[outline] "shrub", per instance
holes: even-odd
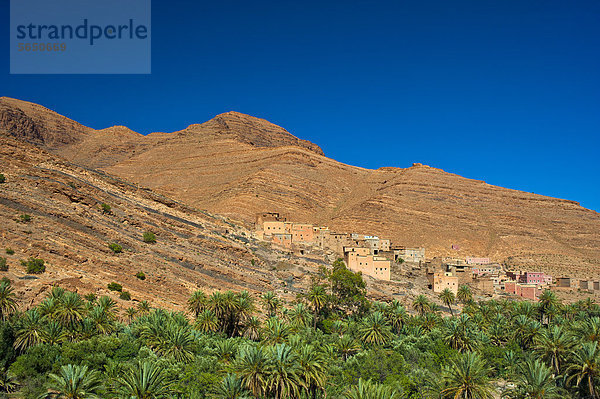
[[[6,248],[6,254],[11,255],[13,255],[15,253],[14,250],[13,250],[10,248]]]
[[[127,291],[122,291],[119,297],[120,299],[128,301],[131,300],[131,294]]]
[[[109,204],[103,203],[100,205],[103,214],[110,214],[112,213],[111,206]]]
[[[122,252],[122,246],[116,243],[111,243],[110,242],[109,247],[113,252],[113,253],[117,254]]]
[[[107,285],[108,289],[112,291],[122,292],[122,285],[115,282],[112,282]]]
[[[2,174],[0,174],[0,184],[4,183],[6,180],[5,176]]]
[[[155,234],[149,231],[148,231],[143,234],[143,242],[148,243],[156,243],[156,238]]]
[[[145,273],[140,271],[141,272],[136,273],[136,277],[141,280],[145,280],[146,278],[146,277]]]
[[[6,258],[0,257],[0,271],[4,271],[4,272],[8,271],[8,267]]]
[[[24,223],[27,223],[31,221],[31,216],[27,214],[24,214],[20,215],[20,221]]]
[[[26,267],[26,270],[28,274],[40,274],[45,272],[46,270],[45,264],[44,260],[35,258],[30,258],[30,259],[26,261],[22,260],[21,262],[22,266]]]
[[[75,189],[77,188],[75,184],[76,183],[70,182],[68,184],[69,188],[70,187],[74,189]]]

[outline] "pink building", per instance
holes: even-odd
[[[537,300],[539,290],[537,284],[524,284],[518,283],[514,281],[506,281],[504,284],[505,292],[522,297],[526,299]]]
[[[517,283],[514,281],[507,281],[504,283],[505,291],[506,292],[511,294],[515,294],[516,292],[516,287]]]
[[[520,275],[518,281],[521,283],[527,284],[544,285],[548,285],[552,283],[552,277],[547,275],[542,272],[525,272],[524,274]]]
[[[475,264],[486,265],[490,263],[490,259],[489,258],[473,257],[466,257],[466,263],[470,265],[473,264]]]

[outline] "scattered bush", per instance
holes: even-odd
[[[2,174],[0,174],[0,184],[4,183],[6,180],[5,176]]]
[[[156,243],[156,238],[155,234],[149,231],[148,231],[143,234],[143,242],[148,243]]]
[[[145,280],[146,278],[146,277],[145,273],[140,271],[141,272],[136,273],[136,277],[141,280]]]
[[[6,258],[0,257],[0,271],[6,272],[7,270],[8,272],[8,267]]]
[[[111,243],[110,242],[109,247],[115,254],[121,253],[123,249],[122,246],[116,243]]]
[[[26,270],[28,274],[40,274],[45,272],[46,270],[45,264],[44,260],[35,258],[30,258],[30,259],[26,261],[22,260],[21,262],[22,266],[26,267]]]
[[[112,291],[122,292],[122,285],[115,282],[112,282],[107,285],[108,289]]]
[[[23,223],[27,223],[31,221],[31,216],[27,214],[24,214],[20,215],[20,221]]]
[[[75,184],[76,183],[70,182],[68,184],[69,188],[70,187],[74,189],[75,189],[77,188]]]
[[[10,248],[6,248],[6,254],[11,255],[13,255],[15,253],[14,250],[13,250]]]
[[[131,294],[127,291],[122,291],[119,297],[120,299],[128,301],[131,300]]]
[[[109,204],[103,203],[101,205],[101,209],[103,214],[111,214],[112,212],[111,206]]]

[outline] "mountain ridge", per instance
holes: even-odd
[[[292,220],[330,226],[334,231],[361,232],[391,238],[396,244],[426,247],[430,256],[488,256],[494,260],[513,262],[515,267],[534,267],[557,273],[569,266],[580,275],[592,275],[600,269],[600,214],[582,207],[574,201],[503,188],[417,163],[408,168],[385,167],[373,170],[344,164],[325,156],[318,145],[297,138],[286,130],[265,120],[234,112],[225,112],[204,123],[191,125],[177,132],[123,137],[105,132],[90,134],[87,140],[50,147],[50,151],[78,164],[103,170],[199,208],[230,217],[251,226],[255,213],[269,211],[280,212]],[[14,135],[21,131],[12,118],[4,118],[0,109],[0,125]],[[40,110],[24,107],[24,127],[46,118],[28,113]],[[47,133],[52,138],[67,128],[60,127]],[[452,245],[460,246],[460,251],[451,250]]]

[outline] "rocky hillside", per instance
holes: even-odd
[[[44,298],[44,294],[53,284],[84,293],[111,294],[123,307],[134,306],[136,301],[147,300],[156,306],[182,310],[190,293],[199,288],[210,292],[217,289],[248,290],[252,292],[276,291],[283,297],[291,297],[309,281],[309,272],[323,264],[324,254],[318,253],[299,258],[292,258],[252,239],[247,230],[222,217],[209,214],[102,172],[79,167],[53,155],[38,147],[15,139],[0,129],[0,170],[6,181],[0,185],[0,256],[7,258],[8,272],[0,271],[0,278],[7,277],[13,280],[23,309]],[[37,258],[45,260],[46,272],[38,275],[27,275],[20,261]],[[108,291],[107,285],[113,281],[123,285],[123,289],[130,292],[134,302],[118,299],[118,293]],[[156,243],[146,243],[143,239],[144,232],[153,232],[156,237]],[[114,242],[122,247],[122,253],[114,253],[108,246]],[[135,276],[142,271],[147,279],[141,280]],[[102,204],[110,205],[110,213],[102,208]]]
[[[12,135],[21,139],[43,136],[35,143],[78,164],[98,168],[198,208],[225,215],[250,225],[256,212],[277,211],[294,220],[326,225],[337,231],[356,231],[388,237],[398,244],[427,247],[427,255],[488,256],[498,261],[506,261],[517,267],[540,269],[558,275],[566,274],[595,278],[600,267],[600,215],[573,202],[494,186],[421,165],[405,169],[389,168],[370,170],[346,165],[324,156],[318,146],[296,138],[283,129],[264,120],[233,112],[222,114],[207,122],[173,133],[154,133],[144,137],[122,127],[95,131],[81,126],[42,107],[10,99],[1,99],[0,104],[0,124]],[[451,251],[452,244],[460,245],[460,251]],[[66,130],[66,140],[58,140]]]

